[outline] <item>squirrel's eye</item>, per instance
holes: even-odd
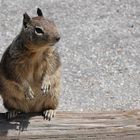
[[[41,35],[45,33],[44,32],[42,28],[40,27],[35,27],[35,32],[37,35]]]

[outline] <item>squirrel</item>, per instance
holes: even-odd
[[[0,93],[3,99],[4,106],[8,110],[7,114],[7,118],[10,119],[17,116],[19,112],[29,113],[30,112],[42,112],[45,119],[50,121],[53,116],[54,118],[56,108],[58,107],[60,91],[61,67],[61,63],[59,54],[54,46],[60,39],[60,35],[56,26],[53,21],[44,18],[41,8],[37,8],[37,17],[31,17],[26,13],[23,14],[23,25],[21,31],[6,50],[3,55],[0,64]]]

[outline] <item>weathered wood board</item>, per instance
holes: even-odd
[[[110,112],[96,113],[92,112],[88,113],[82,113],[84,112],[79,113],[73,112],[59,112],[57,113],[55,118],[53,118],[50,122],[46,120],[44,120],[42,116],[38,114],[20,114],[16,119],[9,121],[5,120],[4,118],[4,114],[0,113],[0,140],[4,140],[8,139],[15,140],[25,140],[25,139],[29,140],[33,139],[50,140],[66,140],[70,139],[74,140],[78,139],[83,140],[140,140],[140,110],[136,110],[134,111]]]

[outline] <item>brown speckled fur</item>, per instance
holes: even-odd
[[[0,66],[0,93],[3,98],[5,107],[9,110],[16,110],[24,112],[39,112],[43,111],[47,109],[56,109],[58,105],[60,90],[60,80],[61,64],[58,52],[54,49],[53,45],[58,41],[54,40],[60,36],[55,25],[52,21],[46,19],[42,16],[32,17],[28,22],[28,17],[24,17],[23,22],[25,22],[27,27],[25,29],[24,24],[20,33],[14,40],[10,46],[7,49],[3,55]],[[41,89],[41,83],[42,79],[45,74],[48,74],[48,79],[51,83],[51,87],[47,94],[43,95]],[[28,82],[32,89],[35,95],[34,99],[30,100],[26,100],[24,93],[24,82]],[[34,32],[35,26],[40,26],[44,28],[44,33],[41,37],[36,35]]]

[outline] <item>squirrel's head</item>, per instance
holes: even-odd
[[[22,32],[28,41],[30,41],[32,44],[42,46],[40,45],[44,46],[45,45],[52,46],[60,40],[60,36],[56,26],[54,23],[54,22],[44,18],[43,14],[41,10],[42,9],[37,8],[37,15],[39,16],[35,17],[32,17],[32,18],[26,13],[23,14],[23,25]]]

